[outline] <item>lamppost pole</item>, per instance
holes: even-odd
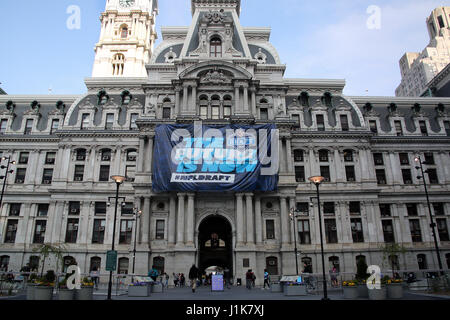
[[[426,197],[428,209],[431,223],[430,226],[432,228],[432,232],[434,240],[438,262],[440,272],[443,270],[442,261],[441,262],[440,252],[437,239],[436,230],[435,231],[436,225],[433,219],[431,209],[431,205],[429,199],[428,191],[426,182],[425,177],[425,173],[429,173],[428,172],[423,170],[423,164],[420,156],[417,156],[414,160],[420,164],[420,166],[415,168],[418,170],[421,169],[422,176],[420,177],[416,177],[420,180],[422,178]],[[424,164],[427,164],[426,161]]]
[[[113,176],[111,178],[115,181],[116,185],[115,208],[114,218],[113,225],[112,249],[110,250],[114,251],[115,249],[115,240],[116,226],[117,212],[118,206],[119,192],[119,188],[125,179],[125,177],[121,176]],[[111,300],[112,282],[112,278],[113,272],[111,269],[109,277],[108,290],[107,300]]]
[[[296,221],[295,221],[297,210],[294,208],[291,209],[290,217],[293,222],[294,228],[294,245],[296,269],[296,275],[300,274],[299,273],[298,264],[298,255],[297,246],[296,227]]]
[[[0,159],[3,160],[8,160],[7,164],[6,166],[2,165],[1,164],[1,169],[7,169],[5,170],[5,174],[4,176],[0,176],[0,179],[4,179],[3,183],[2,190],[0,198],[0,208],[1,210],[3,198],[6,186],[6,184],[8,176],[9,173],[13,173],[14,172],[13,170],[9,170],[10,165],[13,164],[13,166],[16,162],[15,161],[11,161],[11,157],[4,157]]]
[[[132,282],[134,282],[135,265],[136,255],[136,246],[137,238],[138,226],[138,222],[142,213],[142,211],[137,211],[137,209],[135,209],[135,235],[134,240],[133,259],[133,263],[132,272],[133,276],[132,278]]]
[[[321,250],[322,268],[323,278],[324,296],[322,300],[331,300],[328,298],[327,289],[327,285],[325,269],[325,263],[324,254],[323,241],[322,220],[321,216],[320,199],[319,185],[323,182],[324,178],[325,177],[317,176],[309,178],[310,181],[315,184],[317,193],[318,205],[319,222]]]

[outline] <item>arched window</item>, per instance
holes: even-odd
[[[165,259],[162,257],[155,257],[153,260],[153,266],[154,266],[157,271],[158,269],[159,274],[160,274],[164,273],[165,267]]]
[[[275,257],[269,257],[267,258],[266,259],[266,268],[269,275],[278,275],[278,259]]]
[[[118,262],[118,274],[128,274],[129,260],[128,258],[120,258]]]
[[[211,98],[211,118],[214,119],[219,119],[220,117],[220,97],[216,95]]]
[[[303,267],[303,272],[306,273],[313,273],[312,259],[309,257],[305,257],[301,259]]]
[[[112,64],[113,70],[113,76],[120,76],[124,74],[124,69],[125,57],[124,55],[119,53],[119,54],[114,55]]]
[[[302,92],[299,98],[300,101],[302,106],[309,107],[309,94],[306,92]]]
[[[217,37],[213,37],[210,42],[210,57],[222,57],[222,43],[221,39]]]
[[[417,258],[419,269],[420,270],[424,270],[428,269],[426,255],[424,254],[419,254],[418,256],[417,254]]]
[[[205,95],[201,95],[199,99],[200,109],[200,115],[201,119],[207,119],[208,117],[208,97]]]
[[[228,118],[231,117],[232,113],[232,97],[228,95],[227,95],[223,97],[224,103],[223,112],[224,118]]]
[[[165,119],[170,119],[171,117],[171,110],[172,110],[171,106],[172,106],[170,98],[166,98],[163,100],[162,113],[162,118]]]
[[[329,257],[330,271],[334,266],[336,269],[338,273],[340,270],[340,268],[339,257],[335,256],[331,256],[333,257]]]
[[[32,271],[35,270],[37,271],[39,267],[40,257],[38,256],[30,256],[29,260],[29,264],[30,268]]]
[[[326,92],[323,97],[322,100],[324,105],[328,107],[332,107],[332,97],[330,93],[328,92]]]
[[[268,102],[269,101],[265,98],[262,98],[260,101],[261,104],[267,104]]]
[[[128,36],[128,31],[129,33],[128,27],[127,25],[123,25],[122,27],[121,25],[120,34],[120,35],[122,39],[126,39]]]
[[[6,255],[0,257],[0,270],[5,272],[8,271],[10,257]]]
[[[66,273],[69,266],[73,265],[77,265],[77,261],[71,256],[67,256],[63,258],[63,273]]]
[[[92,271],[93,271],[95,267],[96,271],[99,271],[101,267],[101,258],[99,257],[92,257],[90,260],[90,266],[89,270]]]

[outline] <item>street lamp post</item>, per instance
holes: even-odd
[[[428,173],[428,170],[423,171],[423,164],[429,164],[426,162],[422,162],[422,161],[419,155],[415,159],[416,162],[420,164],[415,169],[420,170],[422,175],[416,177],[420,180],[421,178],[423,181],[424,188],[427,201],[428,209],[431,223],[430,226],[432,228],[432,232],[434,240],[438,261],[440,272],[444,269],[443,268],[438,244],[436,232],[435,227],[436,229],[436,225],[434,222],[432,215],[427,186],[425,178],[425,173]]]
[[[112,247],[111,251],[115,251],[115,241],[116,225],[117,213],[119,197],[119,189],[120,185],[124,182],[126,178],[122,176],[112,176],[111,179],[115,181],[116,185],[115,208],[114,218],[113,225],[113,230]],[[110,273],[108,287],[108,291],[107,300],[111,300],[112,280],[113,271],[111,269]]]
[[[138,226],[138,222],[140,219],[142,212],[143,211],[137,211],[137,209],[134,210],[135,218],[135,235],[134,240],[133,259],[133,263],[132,272],[133,276],[132,278],[132,282],[134,282],[135,265],[136,255],[136,246],[137,238]]]
[[[298,262],[298,252],[297,247],[296,226],[296,222],[295,220],[299,211],[294,208],[291,208],[290,218],[293,222],[294,228],[294,245],[296,269],[296,275],[299,275]]]
[[[330,300],[328,297],[327,290],[327,286],[325,270],[325,264],[324,253],[323,242],[322,221],[321,215],[320,200],[319,188],[320,184],[324,181],[324,177],[319,176],[309,177],[309,181],[315,184],[317,192],[318,207],[320,232],[321,253],[322,263],[323,282],[324,292],[324,296],[322,300]]]
[[[8,175],[10,172],[11,174],[15,171],[14,170],[10,170],[10,165],[15,165],[17,161],[11,160],[11,157],[6,157],[6,156],[1,158],[2,161],[7,160],[9,161],[7,163],[5,167],[5,165],[1,165],[0,168],[2,169],[6,169],[5,172],[6,173],[2,176],[0,176],[0,180],[3,179],[4,179],[2,189],[0,200],[0,208],[1,210],[3,198],[6,186]]]

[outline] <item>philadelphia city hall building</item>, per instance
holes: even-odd
[[[96,46],[92,77],[86,79],[87,94],[71,96],[42,96],[0,95],[0,154],[17,162],[10,165],[6,183],[0,214],[0,266],[17,271],[28,262],[35,267],[43,265],[34,249],[41,244],[63,244],[66,249],[63,265],[57,271],[64,271],[68,265],[77,264],[87,274],[96,266],[106,274],[106,253],[112,246],[116,184],[110,177],[118,174],[127,178],[120,186],[114,249],[118,251],[117,273],[132,274],[133,252],[136,237],[135,274],[147,274],[152,265],[167,273],[187,273],[193,262],[202,270],[210,266],[228,267],[235,278],[243,278],[247,269],[254,269],[258,284],[262,284],[264,268],[272,275],[296,275],[295,243],[300,272],[307,263],[316,274],[322,271],[318,205],[315,186],[307,178],[319,175],[325,178],[319,189],[326,270],[336,266],[340,272],[355,273],[358,259],[364,258],[368,265],[383,265],[383,246],[392,243],[401,244],[407,251],[389,257],[398,270],[438,269],[438,264],[425,192],[415,158],[420,156],[427,171],[425,175],[443,268],[450,268],[449,222],[450,216],[450,98],[349,97],[343,94],[345,80],[296,79],[283,77],[286,69],[270,40],[271,28],[240,25],[241,0],[192,0],[192,22],[189,27],[161,27],[162,42],[155,49],[155,20],[159,10],[157,0],[107,0],[105,12],[101,16],[100,39]],[[243,159],[231,151],[240,148],[249,151]],[[44,269],[55,269],[55,262],[48,260]],[[450,25],[446,19],[444,28],[447,33]],[[275,166],[276,172],[264,173]]]

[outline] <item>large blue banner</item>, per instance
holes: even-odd
[[[195,124],[177,125],[158,125],[156,129],[155,144],[153,155],[153,191],[157,193],[174,191],[181,192],[219,192],[223,191],[244,192],[263,191],[261,192],[276,191],[278,182],[278,159],[279,135],[275,125],[271,124],[249,126],[237,125],[209,126],[196,122]]]

